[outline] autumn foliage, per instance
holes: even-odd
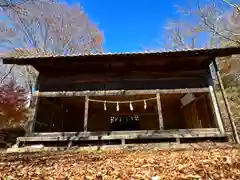
[[[28,110],[26,106],[27,98],[27,94],[24,88],[17,84],[17,82],[13,79],[11,79],[11,80],[1,85],[0,86],[0,129],[3,128],[8,127],[15,124],[19,124],[20,123],[26,119],[27,113]]]
[[[187,151],[161,150],[147,150],[143,149],[129,150],[115,150],[99,152],[95,151],[90,152],[86,151],[78,152],[50,152],[28,153],[12,153],[0,154],[0,178],[4,179],[31,180],[43,180],[47,179],[52,180],[62,180],[64,179],[73,180],[152,180],[212,180],[231,179],[235,180],[240,178],[240,153],[238,147],[214,146],[210,148],[209,144],[202,144],[204,148],[196,149],[192,148]]]

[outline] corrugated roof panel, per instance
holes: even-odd
[[[120,52],[116,53],[110,52],[103,53],[87,54],[80,54],[62,55],[47,55],[43,56],[39,55],[33,56],[26,56],[18,57],[15,59],[24,59],[41,58],[58,57],[72,57],[89,56],[110,56],[127,55],[143,55],[156,54],[160,54],[177,53],[183,53],[194,52],[197,54],[203,52],[208,52],[221,51],[233,49],[234,49],[235,51],[236,47],[231,47],[227,48],[211,48],[207,49],[205,48],[187,49],[178,50],[160,51],[150,51],[132,52]],[[6,57],[5,55],[4,59],[13,58],[15,57]],[[240,52],[240,48],[238,48],[239,50],[239,54]]]

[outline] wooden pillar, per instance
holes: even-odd
[[[160,93],[158,93],[156,94],[157,102],[158,111],[159,123],[159,129],[162,130],[164,129],[164,126],[162,114],[162,108],[160,98]]]
[[[214,90],[212,86],[209,86],[210,94],[211,102],[212,100],[212,105],[214,112],[216,123],[222,135],[223,133],[224,135],[225,130],[224,132],[224,128],[222,120],[220,113],[219,106],[218,108],[217,100],[215,95]]]
[[[32,136],[32,135],[34,132],[37,115],[37,112],[39,100],[39,98],[37,98],[35,105],[34,103],[34,108],[32,112],[31,111],[31,116],[28,122],[27,123],[26,132],[25,136]]]
[[[88,96],[85,96],[85,105],[84,118],[84,132],[87,132],[87,127],[88,115],[89,103]]]
[[[213,63],[216,74],[219,84],[221,92],[225,106],[227,111],[228,117],[230,121],[231,127],[233,132],[233,136],[235,140],[236,143],[239,144],[240,144],[240,140],[237,132],[237,128],[236,127],[233,119],[232,114],[229,103],[227,97],[223,84],[219,70],[218,66],[216,62],[216,60],[214,57],[213,62]]]
[[[27,123],[26,131],[25,136],[32,136],[32,135],[34,132],[36,122],[37,114],[39,103],[40,97],[38,97],[34,96],[35,91],[35,87],[34,89],[33,87],[31,94],[31,98],[30,107],[32,107],[32,111],[30,112],[31,114],[29,121]],[[38,80],[35,85],[36,88],[37,86],[37,89],[39,89],[39,85]],[[32,103],[33,96],[35,101],[33,102]]]

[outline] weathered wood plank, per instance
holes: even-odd
[[[119,72],[114,71],[113,73],[101,73],[103,72],[97,73],[97,72],[90,74],[83,74],[80,70],[81,74],[77,74],[77,72],[69,72],[69,73],[65,75],[61,74],[40,74],[39,78],[43,80],[44,82],[49,84],[59,82],[64,83],[73,82],[77,82],[81,83],[86,82],[96,82],[109,81],[130,80],[137,81],[152,80],[156,79],[160,80],[173,79],[199,79],[199,77],[204,77],[208,76],[206,70],[188,71],[165,72],[164,72],[154,72],[146,70],[147,71],[141,72],[143,71]]]
[[[203,133],[214,132],[219,132],[219,129],[217,128],[197,128],[195,129],[187,129],[169,130],[143,130],[125,131],[104,131],[86,132],[53,132],[35,133],[32,135],[37,136],[75,136],[73,135],[82,136],[94,136],[111,135],[121,135],[130,133],[131,134],[149,134],[166,132],[169,133],[175,132],[180,133],[200,133],[205,132]]]
[[[20,137],[19,136],[18,141],[67,141],[86,140],[101,140],[122,139],[147,139],[172,138],[190,138],[219,137],[223,137],[227,136],[227,134],[223,134],[218,131],[220,130],[212,129],[212,131],[205,131],[204,133],[204,130],[200,131],[199,130],[195,131],[193,129],[191,130],[164,130],[156,132],[146,133],[134,133],[130,131],[127,132],[129,133],[121,134],[114,134],[98,136],[94,135],[87,135],[86,133],[80,134],[71,135],[51,136],[46,136],[26,137]]]
[[[40,87],[41,88],[36,90],[43,92],[47,92],[72,91],[76,92],[77,91],[97,91],[118,90],[153,90],[158,89],[162,90],[177,89],[187,89],[196,88],[194,89],[201,88],[208,88],[209,84],[208,79],[199,77],[201,78],[195,79],[184,79],[186,80],[180,79],[163,80],[135,81],[128,81],[124,80],[120,81],[92,82],[88,83],[87,82],[83,83],[76,83],[72,82],[64,83],[58,82],[50,84],[46,84],[43,80]]]
[[[210,92],[210,98],[212,102],[212,109],[213,107],[215,117],[216,123],[219,129],[222,134],[224,133],[224,129],[221,116],[220,113],[217,103],[216,97],[214,93],[213,87],[211,86],[209,86]]]
[[[158,93],[156,94],[157,102],[158,113],[159,121],[159,129],[162,130],[164,129],[164,125],[162,113],[162,107],[160,98],[160,94]]]
[[[197,77],[160,77],[156,78],[152,77],[146,78],[148,77],[139,78],[141,77],[136,78],[130,77],[126,78],[122,78],[121,76],[115,78],[110,76],[111,77],[101,78],[103,77],[94,76],[94,77],[87,79],[80,78],[78,79],[70,79],[64,78],[66,79],[58,78],[58,77],[54,79],[55,78],[48,78],[44,79],[44,85],[59,84],[59,83],[64,84],[69,84],[69,82],[74,83],[100,83],[117,82],[132,81],[136,82],[151,81],[155,80],[158,81],[164,81],[169,80],[167,81],[179,80],[177,81],[181,80],[190,81],[188,80],[195,81],[193,80],[197,81],[201,78],[199,76]]]
[[[141,134],[143,133],[147,134],[156,133],[167,132],[171,133],[170,132],[190,133],[195,132],[219,132],[219,129],[217,128],[197,128],[193,129],[182,129],[170,130],[172,129],[166,130],[142,130],[124,131],[97,131],[79,132],[44,132],[38,133],[36,132],[32,135],[36,136],[40,136],[61,135],[74,135],[78,134],[83,135],[97,135],[95,136],[106,134],[118,134],[135,133]]]
[[[145,94],[158,94],[156,93],[165,94],[188,93],[192,93],[209,92],[209,88],[189,88],[187,89],[168,89],[150,90],[115,90],[97,91],[65,91],[47,92],[42,92],[36,91],[34,92],[34,96],[43,97],[62,97],[81,96],[118,96],[123,95],[128,96],[140,94],[144,95]]]
[[[84,132],[87,132],[87,128],[88,122],[87,124],[88,118],[88,114],[89,104],[89,100],[88,96],[85,96],[85,104],[84,119]]]

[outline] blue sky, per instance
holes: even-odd
[[[174,19],[177,15],[175,5],[183,3],[186,0],[148,0],[150,1],[142,0],[120,0],[116,1],[104,0],[68,0],[67,2],[70,4],[76,3],[80,3],[83,7],[85,11],[93,22],[97,24],[100,30],[104,31],[104,48],[105,52],[130,52],[139,51],[150,48],[163,47],[162,41],[163,28],[168,19]]]

